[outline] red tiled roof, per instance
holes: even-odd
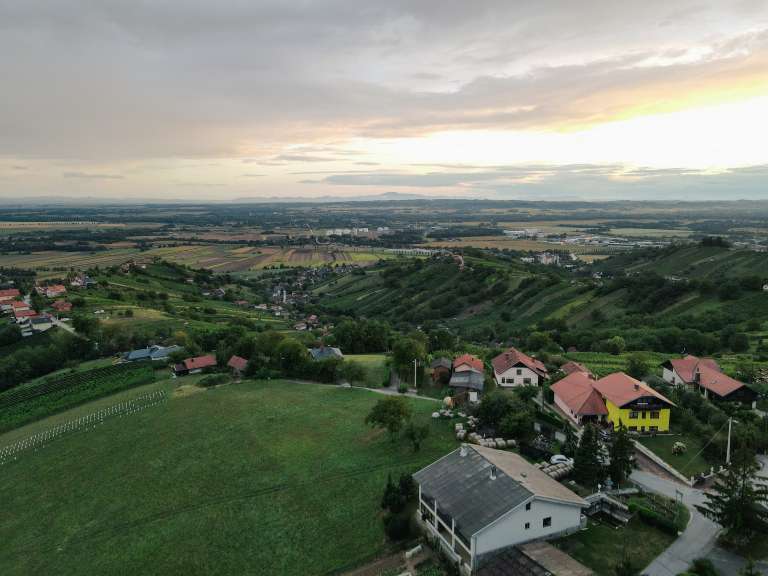
[[[703,364],[699,364],[697,368],[698,377],[697,380],[699,385],[704,388],[721,397],[724,397],[745,386],[742,382],[730,377],[708,365]]]
[[[17,318],[30,318],[35,317],[38,315],[36,311],[30,310],[15,310],[13,315]]]
[[[12,301],[11,305],[14,310],[25,310],[30,309],[30,305],[24,302],[20,301]]]
[[[501,374],[518,364],[522,364],[531,370],[543,377],[547,377],[547,370],[542,362],[533,358],[514,348],[511,348],[492,359],[492,363],[494,370],[497,374]]]
[[[587,373],[578,371],[570,374],[551,386],[553,393],[571,409],[575,415],[583,416],[596,415],[603,415],[608,413],[605,404],[600,395],[594,388],[594,381]]]
[[[582,364],[575,361],[570,361],[560,367],[559,369],[567,374],[571,374],[575,372],[583,372],[591,375],[591,371]]]
[[[60,311],[70,311],[72,308],[72,303],[61,300],[57,300],[51,305],[55,310]]]
[[[484,365],[482,360],[471,354],[463,354],[455,359],[453,362],[453,367],[455,371],[462,371],[471,369],[481,373],[484,371]]]
[[[184,365],[187,370],[203,369],[204,368],[211,367],[216,365],[216,359],[214,355],[205,355],[200,357],[189,358],[184,360]]]
[[[0,300],[12,299],[20,296],[20,290],[13,288],[15,289],[8,289],[0,290]]]
[[[687,383],[694,383],[697,366],[705,366],[720,371],[718,363],[712,358],[700,358],[690,355],[680,359],[672,359],[669,361],[672,367],[680,378]]]
[[[228,362],[227,366],[236,370],[243,371],[247,366],[248,360],[237,355],[233,355]]]
[[[595,389],[605,398],[618,407],[621,407],[629,403],[642,397],[652,396],[672,406],[675,404],[643,382],[637,380],[622,372],[616,372],[597,380],[594,384]]]

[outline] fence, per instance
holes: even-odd
[[[167,401],[167,393],[163,391],[152,391],[75,419],[63,423],[18,441],[8,446],[0,447],[0,465],[14,461],[24,454],[30,451],[36,451],[51,442],[65,435],[75,432],[95,429],[99,424],[103,424],[105,420],[139,412],[145,409]]]

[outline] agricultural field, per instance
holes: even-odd
[[[83,270],[94,267],[105,268],[122,264],[132,259],[147,261],[155,257],[197,268],[205,268],[218,272],[245,273],[271,267],[312,267],[340,263],[367,265],[393,256],[385,252],[370,249],[347,247],[339,248],[306,246],[302,247],[254,247],[221,244],[205,245],[182,245],[158,247],[143,251],[119,243],[118,247],[96,252],[68,252],[50,251],[27,254],[14,254],[0,255],[0,267],[16,267],[35,270],[41,279],[60,277],[72,269]]]
[[[152,382],[155,378],[154,367],[146,362],[141,364],[123,364],[104,366],[87,370],[74,370],[47,376],[12,388],[0,394],[0,431],[6,431],[103,396]]]
[[[344,356],[346,361],[358,363],[362,365],[366,372],[366,378],[364,384],[366,387],[375,388],[381,387],[387,379],[389,375],[389,370],[386,364],[387,356],[383,354],[348,354]]]
[[[609,246],[596,246],[563,243],[559,242],[551,242],[540,240],[514,239],[503,236],[482,236],[478,237],[466,237],[455,240],[443,240],[427,242],[424,246],[435,248],[459,248],[468,247],[503,250],[505,249],[523,252],[564,251],[570,252],[579,257],[583,255],[601,255],[605,256],[623,251],[625,249]]]
[[[455,448],[450,422],[432,422],[432,401],[409,399],[417,418],[430,426],[430,435],[417,454],[405,443],[392,443],[385,433],[364,426],[363,417],[381,396],[367,391],[280,381],[248,381],[213,389],[173,394],[168,403],[104,422],[94,430],[68,435],[3,467],[3,513],[0,517],[0,572],[9,576],[33,574],[82,574],[85,565],[90,575],[125,573],[180,575],[203,571],[208,574],[251,574],[318,575],[360,565],[386,547],[379,507],[386,476],[414,471]],[[127,394],[123,393],[56,416],[58,421],[87,413]],[[165,381],[138,388],[135,392],[160,389],[174,392],[174,382]],[[28,435],[48,428],[55,419],[48,419],[23,428]],[[0,435],[0,446],[19,434]]]

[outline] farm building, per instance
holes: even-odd
[[[183,362],[178,364],[173,367],[174,376],[181,376],[199,373],[207,369],[215,368],[217,364],[216,359],[214,355],[206,355],[197,357],[185,359]]]
[[[494,358],[491,362],[494,370],[494,377],[499,387],[511,387],[527,385],[541,385],[543,381],[549,378],[548,371],[542,362],[523,353],[515,348],[511,348]]]
[[[530,541],[554,537],[579,530],[582,520],[582,509],[588,506],[586,501],[515,453],[478,446],[462,446],[413,475],[419,489],[419,506],[418,517],[450,557],[460,564],[464,571],[475,571],[487,561],[504,549]]]
[[[718,363],[713,358],[699,358],[689,355],[679,359],[672,359],[662,363],[662,378],[668,383],[678,386],[686,386],[691,389],[699,391],[704,397],[716,401],[732,401],[755,407],[758,394],[747,385],[723,373]]]
[[[452,363],[450,359],[445,357],[441,357],[433,360],[430,365],[431,373],[431,377],[434,384],[440,383],[444,384],[448,382],[450,378],[452,367]]]
[[[227,365],[232,371],[235,376],[240,377],[244,373],[246,369],[248,364],[248,360],[242,357],[234,355],[228,361]]]
[[[123,360],[126,362],[133,362],[151,360],[165,360],[173,353],[182,350],[182,347],[174,345],[174,346],[165,347],[157,345],[154,345],[149,347],[135,350],[128,352],[123,355]]]
[[[467,370],[474,370],[478,372],[483,372],[484,368],[484,364],[482,360],[471,354],[464,354],[454,359],[453,364],[453,372],[459,372]]]
[[[461,397],[472,403],[478,402],[483,391],[484,385],[484,374],[475,370],[465,370],[458,372],[454,372],[449,381],[449,386],[454,389],[455,397]]]
[[[343,359],[343,355],[340,349],[335,347],[321,346],[320,347],[308,349],[312,359],[317,361],[330,359],[331,358],[336,358]]]

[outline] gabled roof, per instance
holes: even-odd
[[[14,315],[17,319],[20,318],[30,318],[35,317],[38,315],[36,311],[32,310],[14,310]]]
[[[675,359],[671,359],[663,365],[670,366],[685,383],[694,383],[697,366],[706,366],[714,370],[721,371],[718,364],[713,358],[700,358],[690,355],[688,355],[683,358]]]
[[[15,288],[10,289],[6,289],[0,290],[0,299],[6,299],[19,297],[21,295],[19,290]]]
[[[743,383],[707,365],[699,364],[697,368],[697,382],[701,387],[706,389],[720,397],[724,397],[745,386]]]
[[[523,365],[543,377],[547,376],[547,370],[542,362],[525,354],[513,347],[495,357],[492,361],[493,368],[497,374],[501,374],[514,367],[519,365]]]
[[[227,366],[236,370],[240,371],[244,371],[248,364],[248,360],[237,355],[233,355],[228,361]]]
[[[561,366],[560,369],[563,372],[567,374],[571,374],[575,372],[583,372],[591,375],[591,371],[587,367],[580,363],[575,361],[569,361]]]
[[[11,306],[13,310],[26,310],[30,309],[30,305],[28,303],[21,301],[17,301],[15,300],[11,302]]]
[[[482,360],[473,355],[467,353],[459,356],[453,360],[453,368],[458,371],[471,369],[482,373],[484,370],[484,365]]]
[[[606,406],[600,394],[593,386],[595,381],[585,372],[573,372],[550,387],[553,393],[572,411],[574,415],[583,416],[604,415],[608,413]]]
[[[663,402],[671,406],[675,406],[675,404],[664,396],[643,382],[637,380],[622,372],[616,372],[597,380],[594,384],[595,389],[606,399],[618,407],[622,407],[640,398],[647,397],[654,397]]]
[[[201,369],[214,366],[216,365],[216,359],[214,355],[205,355],[197,357],[185,359],[183,363],[185,368],[188,370],[192,370]]]
[[[72,304],[63,300],[58,300],[52,303],[51,307],[58,311],[68,311],[72,309]]]
[[[430,365],[430,367],[434,369],[439,367],[448,369],[450,370],[452,366],[452,363],[450,359],[445,357],[441,357],[434,359]]]
[[[476,446],[467,446],[465,455],[458,449],[416,473],[413,478],[418,482],[425,497],[437,500],[438,510],[447,514],[455,520],[457,530],[468,539],[508,512],[534,496],[586,508],[587,503],[573,492],[532,465],[515,453]],[[496,467],[496,479],[491,479],[491,470]]]
[[[484,377],[482,373],[470,369],[456,372],[451,377],[449,383],[449,387],[462,388],[468,388],[480,391],[482,391],[484,386]]]

